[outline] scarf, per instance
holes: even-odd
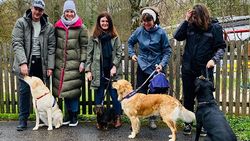
[[[100,39],[102,47],[102,50],[103,58],[111,58],[112,56],[112,52],[113,50],[111,42],[111,37],[108,33],[104,33],[104,31],[98,38]]]
[[[102,73],[103,73],[105,77],[110,78],[110,70],[112,66],[112,50],[113,50],[111,42],[111,37],[108,33],[104,33],[104,32],[98,37],[101,42],[102,48],[102,53],[103,59],[101,60],[102,62],[102,67],[101,65]]]
[[[70,26],[76,23],[79,18],[77,14],[72,20],[67,20],[64,16],[63,14],[61,17],[61,19],[62,23],[66,26]]]

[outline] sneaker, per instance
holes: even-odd
[[[75,121],[71,121],[69,124],[70,127],[74,127],[78,125],[78,121],[76,119]]]
[[[149,125],[150,129],[154,130],[158,127],[157,126],[155,122],[155,120],[149,120]]]
[[[68,119],[63,119],[63,121],[62,125],[66,125],[70,124],[70,120]]]
[[[22,131],[27,129],[27,121],[19,121],[19,124],[16,129],[18,131]]]
[[[192,128],[191,124],[185,124],[185,126],[183,130],[183,134],[186,135],[191,135]]]
[[[74,127],[78,125],[77,114],[77,112],[72,112],[72,117],[69,124],[70,127]]]
[[[200,134],[200,136],[205,137],[207,136],[207,131],[202,127]]]

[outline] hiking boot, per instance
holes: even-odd
[[[157,129],[157,126],[155,122],[155,117],[150,117],[149,120],[149,128],[153,130]]]
[[[200,136],[204,137],[207,136],[207,131],[202,127],[200,134]]]
[[[122,126],[121,117],[122,116],[118,115],[117,114],[116,119],[114,123],[114,127],[117,128],[121,127]]]
[[[77,114],[77,112],[72,112],[72,117],[69,124],[70,127],[74,127],[78,125]]]
[[[191,135],[192,128],[191,124],[185,124],[185,126],[183,130],[183,134],[186,135]]]
[[[27,129],[27,121],[25,121],[21,120],[20,122],[19,120],[19,124],[16,129],[18,131],[22,131]]]

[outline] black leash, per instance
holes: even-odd
[[[104,100],[108,92],[108,89],[112,80],[112,77],[108,78],[104,77],[104,79],[108,80],[108,83],[106,87],[104,95],[102,101],[101,105],[103,106],[104,104]]]

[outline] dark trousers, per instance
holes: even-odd
[[[27,121],[30,114],[30,98],[31,94],[29,85],[21,79],[19,79],[19,88],[20,92],[19,99],[19,120],[26,121]],[[34,76],[38,77],[43,80],[43,76],[42,67],[41,59],[40,58],[32,57],[31,66],[29,74],[30,76]]]
[[[142,85],[150,75],[151,74],[148,74],[142,71],[139,65],[138,64],[137,71],[137,79],[136,88],[140,87]],[[148,92],[148,88],[149,82],[150,81],[146,82],[144,86],[141,87],[142,88],[138,90],[138,93],[142,93],[147,94]]]
[[[110,96],[111,96],[113,107],[115,110],[116,115],[121,115],[121,104],[118,100],[118,96],[117,91],[116,89],[112,88],[112,85],[110,81],[109,87],[108,84],[108,80],[106,80],[103,76],[101,79],[100,85],[97,90],[95,97],[95,104],[97,105],[101,105],[104,100],[105,96],[104,98],[104,94],[106,87]],[[108,86],[108,89],[107,87]]]
[[[192,111],[194,111],[194,106],[195,102],[194,100],[196,96],[195,91],[195,84],[194,86],[195,79],[201,75],[205,76],[206,78],[206,72],[205,70],[201,70],[201,71],[187,73],[182,71],[182,81],[183,87],[184,103],[184,107],[189,110]],[[213,84],[213,69],[209,69],[208,74],[210,80]]]
[[[66,107],[68,111],[74,112],[78,112],[79,102],[79,98],[77,97],[75,98],[64,98]]]

